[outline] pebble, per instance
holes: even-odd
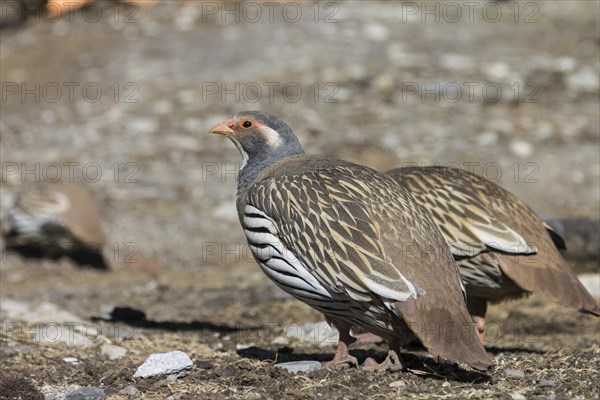
[[[365,26],[364,31],[365,36],[369,39],[376,42],[385,42],[390,37],[389,29],[384,25],[376,23],[372,23]]]
[[[212,369],[213,367],[213,363],[208,360],[197,360],[196,363],[196,367],[200,369]]]
[[[522,371],[515,369],[505,369],[504,372],[505,376],[509,378],[514,378],[519,379],[524,378],[524,374]]]
[[[120,346],[109,344],[103,344],[101,347],[101,354],[108,358],[111,361],[119,359],[125,356],[128,350]]]
[[[294,362],[288,362],[277,364],[275,366],[286,370],[290,373],[307,372],[311,372],[319,370],[323,368],[322,362],[317,361],[298,361]]]
[[[511,399],[514,400],[526,400],[526,397],[522,394],[517,392],[513,392],[512,394],[511,392]]]
[[[157,130],[159,126],[158,120],[149,118],[138,117],[140,118],[133,118],[127,122],[127,128],[132,134],[136,134],[145,135],[151,134]]]
[[[101,399],[105,397],[105,393],[104,389],[99,388],[90,386],[87,386],[76,389],[72,391],[66,396],[65,400],[97,400]]]
[[[543,387],[548,387],[553,386],[555,385],[555,381],[551,380],[542,380],[544,381],[539,382],[538,386]]]
[[[76,386],[65,385],[57,386],[50,386],[46,385],[41,387],[40,390],[44,395],[44,400],[64,400],[68,394],[76,389],[82,387]]]
[[[119,390],[119,394],[121,394],[129,396],[134,396],[141,392],[134,386],[131,386],[131,385],[124,388],[120,391]]]
[[[533,153],[533,145],[529,142],[521,140],[515,140],[510,143],[510,150],[513,155],[523,158],[529,158]]]
[[[396,387],[394,388],[405,387],[406,385],[406,383],[402,380],[396,380],[398,381],[394,381],[389,384],[390,387]]]
[[[309,323],[298,326],[299,325],[293,325],[287,326],[283,334],[284,338],[294,338],[321,346],[325,346],[338,343],[339,332],[324,321],[321,322]]]
[[[77,363],[79,362],[78,358],[72,357],[65,357],[62,359],[64,362],[71,363]]]
[[[221,369],[217,372],[217,375],[220,377],[231,377],[236,375],[237,371],[237,369],[232,365],[227,365],[227,366]]]
[[[187,354],[181,351],[173,351],[168,353],[159,353],[151,354],[143,364],[139,367],[134,375],[134,378],[145,378],[166,375],[176,374],[180,377],[184,376],[188,373],[194,363]]]
[[[600,79],[597,72],[593,68],[587,66],[580,69],[574,73],[568,75],[566,79],[566,84],[568,88],[574,91],[589,93],[596,93],[600,88]]]

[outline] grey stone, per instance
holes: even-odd
[[[310,372],[319,370],[323,367],[321,362],[317,361],[299,361],[295,362],[289,362],[277,364],[275,366],[286,370],[290,373],[306,372]]]
[[[524,374],[522,371],[515,369],[505,369],[504,372],[505,376],[509,378],[513,378],[518,379],[524,378]]]
[[[124,388],[120,391],[118,392],[121,394],[131,396],[137,395],[137,394],[141,392],[134,386],[131,386],[131,385]]]
[[[577,91],[589,93],[596,93],[600,87],[600,79],[598,76],[598,72],[591,67],[586,66],[567,76],[566,81],[567,87],[573,91]]]
[[[44,395],[45,400],[64,400],[69,393],[81,387],[75,386],[62,385],[60,386],[44,386],[39,389]]]
[[[101,347],[101,354],[108,358],[110,360],[116,360],[121,358],[125,356],[128,350],[120,346],[108,344],[103,344]]]
[[[105,393],[104,389],[99,388],[90,386],[87,386],[76,389],[72,391],[66,396],[65,400],[97,400],[101,399],[105,397]]]
[[[232,364],[228,365],[216,372],[219,377],[231,377],[236,375],[237,371],[237,370]]]
[[[164,375],[176,374],[181,377],[186,375],[194,364],[187,354],[181,351],[173,351],[166,353],[157,353],[150,355],[144,363],[139,367],[134,375],[134,378],[145,378]]]
[[[526,400],[526,397],[522,394],[517,392],[513,392],[512,394],[511,392],[511,399],[514,400]]]
[[[398,380],[390,383],[389,386],[395,388],[405,387],[406,385],[406,383],[402,380]]]

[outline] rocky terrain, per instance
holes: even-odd
[[[30,263],[3,252],[0,270],[0,397],[43,398],[185,399],[208,398],[396,398],[588,399],[600,396],[597,371],[600,360],[599,322],[547,303],[535,297],[490,308],[487,347],[496,363],[489,375],[435,363],[419,348],[408,348],[404,356],[409,371],[379,374],[356,370],[317,369],[293,374],[274,365],[286,362],[328,360],[335,350],[335,335],[298,334],[323,319],[318,313],[282,294],[258,269],[248,250],[235,213],[234,196],[239,153],[228,141],[207,134],[209,127],[244,109],[261,109],[281,116],[294,128],[308,152],[331,155],[384,170],[411,163],[455,165],[488,177],[522,197],[543,217],[554,222],[567,238],[568,258],[579,273],[586,272],[593,287],[598,281],[598,220],[600,216],[599,3],[591,1],[440,2],[352,1],[323,3],[285,2],[271,9],[262,3],[186,2],[96,3],[59,17],[32,15],[25,26],[0,32],[1,140],[2,180],[0,210],[4,213],[21,185],[40,180],[73,180],[84,184],[95,194],[111,237],[112,272],[104,273],[79,269],[67,263]],[[192,366],[150,378],[133,377],[150,354],[183,351],[193,362]],[[356,349],[358,359],[386,354],[384,344],[363,344]],[[161,266],[154,271],[133,267],[133,259],[150,260]]]

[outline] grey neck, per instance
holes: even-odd
[[[293,151],[281,151],[273,154],[263,153],[259,155],[255,155],[248,157],[242,152],[244,159],[238,175],[237,189],[238,195],[241,193],[245,193],[253,184],[257,183],[264,170],[270,166],[281,160],[291,156],[304,154],[302,147],[294,149]]]

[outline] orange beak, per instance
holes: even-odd
[[[209,131],[209,133],[225,135],[235,134],[232,128],[233,126],[233,121],[231,120],[226,121],[228,122],[218,124],[213,126]]]

